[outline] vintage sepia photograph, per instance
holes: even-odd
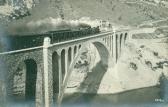
[[[168,107],[168,0],[0,0],[0,107]]]

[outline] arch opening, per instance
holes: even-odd
[[[65,50],[64,48],[61,52],[61,64],[62,76],[62,80],[64,80],[65,72]]]
[[[21,103],[20,102],[24,103],[23,102],[27,105],[31,104],[32,107],[36,106],[35,105],[36,95],[36,90],[37,84],[36,86],[37,76],[37,64],[35,60],[33,59],[27,59],[25,60],[19,64],[17,68],[12,77],[13,78],[11,82],[12,82],[10,87],[12,88],[12,99],[15,103],[17,102]]]
[[[123,34],[121,34],[120,37],[120,47],[119,45],[120,49],[120,54],[121,52],[122,42]]]
[[[95,48],[97,51],[94,52],[94,47],[93,49],[94,55],[96,55],[95,59],[96,58],[100,57],[100,59],[101,60],[96,60],[96,64],[95,62],[94,65],[91,69],[91,71],[87,73],[87,77],[81,84],[79,88],[85,87],[84,83],[85,84],[86,83],[90,85],[88,87],[87,85],[86,91],[89,92],[93,93],[97,93],[98,90],[100,86],[102,80],[104,76],[107,71],[109,59],[109,51],[105,45],[100,42],[94,42],[92,43]],[[98,54],[98,55],[97,57],[97,52]],[[93,60],[95,61],[94,58]]]
[[[93,42],[93,44],[96,48],[100,56],[101,61],[103,64],[104,65],[108,66],[109,54],[109,53],[108,49],[104,46],[105,45],[99,42]]]
[[[77,46],[75,46],[74,49],[74,55],[76,55],[77,51]]]
[[[68,50],[68,66],[69,66],[72,60],[72,50],[71,46]]]
[[[116,55],[116,62],[118,58],[118,36],[117,33],[115,37],[116,37],[115,41],[116,39],[116,49],[115,47]]]
[[[26,101],[31,101],[29,100],[34,101],[35,101],[36,93],[36,87],[37,73],[37,63],[32,59],[27,59],[29,60],[25,60],[24,62],[26,66],[26,77],[25,92],[25,97]]]
[[[59,57],[57,52],[54,52],[52,56],[52,66],[53,80],[53,101],[56,101],[57,95],[58,97],[59,89],[59,63],[58,59]]]
[[[81,47],[81,45],[79,45],[79,50]]]
[[[128,33],[125,33],[124,40],[124,45],[127,38]]]

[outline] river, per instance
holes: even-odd
[[[165,99],[165,93],[161,93],[163,92],[161,88],[161,86],[154,86],[156,87],[151,87],[139,89],[129,91],[116,94],[83,94],[79,93],[71,94],[68,95],[68,94],[64,97],[62,107],[104,107],[142,107],[161,107],[167,103]]]
[[[65,95],[63,99],[61,107],[168,107],[168,80],[161,81],[162,84],[154,87],[149,87],[133,90],[128,91],[120,93],[112,94],[89,94],[83,93],[65,94]],[[16,104],[16,102],[12,102],[14,103],[9,103],[8,102],[7,107],[33,107],[34,104],[20,104]],[[55,105],[54,107],[56,107]]]

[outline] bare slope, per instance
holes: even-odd
[[[25,21],[36,20],[42,19],[50,17],[56,18],[61,17],[67,19],[78,19],[82,17],[89,17],[93,19],[96,19],[109,20],[110,22],[122,25],[131,25],[135,26],[140,24],[144,22],[145,21],[152,20],[156,20],[167,17],[168,15],[167,9],[168,11],[168,9],[149,4],[141,2],[132,2],[134,3],[128,2],[126,3],[122,1],[116,0],[60,0],[56,0],[55,2],[51,2],[48,0],[41,0],[41,1],[36,7],[31,10],[31,16],[28,16],[22,19],[19,19],[19,22]]]
[[[85,16],[86,16],[90,17],[94,19],[97,18],[111,21],[112,22],[119,24],[128,25],[136,25],[142,23],[143,21],[150,20],[156,20],[165,17],[167,17],[168,13],[167,14],[167,9],[148,4],[142,3],[124,3],[120,1],[116,0],[64,0],[63,4],[64,4],[63,10],[65,18],[79,18]]]

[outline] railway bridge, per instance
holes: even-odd
[[[5,66],[5,69],[3,69],[6,73],[6,77],[8,81],[7,94],[17,99],[23,99],[25,100],[34,99],[36,107],[50,107],[53,102],[53,98],[56,98],[57,102],[61,102],[64,95],[64,92],[72,72],[75,64],[77,60],[81,54],[84,47],[88,44],[93,44],[97,49],[101,58],[101,62],[103,65],[110,66],[108,63],[109,60],[113,60],[116,64],[117,63],[123,48],[125,44],[129,37],[129,31],[118,31],[114,32],[105,32],[75,39],[71,40],[64,41],[57,43],[51,43],[51,38],[46,36],[43,41],[43,45],[41,46],[23,49],[15,50],[7,52],[0,53],[1,62],[3,62]],[[52,93],[59,93],[55,94]]]

